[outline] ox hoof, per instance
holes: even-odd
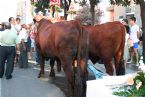
[[[61,68],[57,68],[57,72],[61,72]]]
[[[50,76],[49,74],[50,77],[55,77],[55,73],[54,72],[50,72]]]
[[[45,77],[45,75],[44,74],[40,74],[39,73],[38,78]]]

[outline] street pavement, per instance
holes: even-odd
[[[66,83],[66,79],[63,72],[59,73],[56,72],[56,78],[52,83],[52,79],[48,77],[49,75],[50,69],[49,62],[47,62],[47,65],[45,67],[46,74],[45,78],[38,79],[37,77],[40,69],[39,66],[34,65],[35,62],[33,61],[29,61],[30,63],[30,68],[26,69],[21,69],[17,67],[15,67],[13,74],[13,78],[10,80],[6,80],[5,78],[1,79],[0,80],[0,97],[67,97],[64,95],[68,95],[68,91]],[[132,64],[128,64],[127,69],[127,74],[136,72],[137,71],[137,67],[136,66]],[[100,70],[104,72],[105,72],[105,69],[103,64],[95,64],[96,67]],[[90,64],[91,64],[90,60],[89,63]],[[58,81],[59,80],[61,81]]]
[[[36,68],[32,67],[31,67],[27,69],[20,69],[17,67],[16,66],[13,74],[13,78],[10,80],[6,80],[4,77],[1,81],[1,95],[0,97],[65,97],[64,93],[57,87],[53,84],[48,81],[52,79],[50,79],[47,77],[48,78],[38,79],[37,76],[39,72]]]

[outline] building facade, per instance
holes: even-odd
[[[131,16],[135,16],[137,20],[137,24],[141,27],[142,26],[141,23],[140,10],[140,6],[139,5],[131,4],[131,6],[127,7],[112,5],[111,5],[105,9],[110,13],[110,14],[108,18],[111,19],[108,21],[120,21],[125,18],[129,19]]]

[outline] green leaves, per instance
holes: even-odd
[[[113,94],[121,97],[142,97],[143,96],[144,97],[145,95],[145,73],[143,71],[139,71],[141,72],[138,72],[134,79],[134,83],[135,82],[132,86],[123,86],[117,89]],[[140,85],[140,86],[138,89],[137,86]]]
[[[131,1],[132,0],[110,0],[110,4],[115,5],[128,6],[130,5]]]
[[[46,10],[44,9],[48,9],[49,5],[49,0],[39,0],[39,1],[34,4],[35,8],[36,6],[36,10],[35,10],[37,14],[39,11],[42,11],[44,14]]]

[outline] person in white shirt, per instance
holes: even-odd
[[[19,41],[19,39],[15,32],[14,33],[11,29],[11,24],[6,22],[5,24],[4,22],[4,25],[5,31],[1,32],[1,36],[0,38],[1,42],[0,51],[0,78],[2,78],[5,72],[6,79],[10,79],[12,78],[12,74],[14,66],[14,61],[16,50],[15,52],[15,48],[16,46],[19,51],[19,45],[18,47]],[[5,64],[6,66],[6,71],[5,68]],[[6,63],[4,62],[7,61]]]
[[[28,39],[27,30],[27,25],[23,24],[22,27],[22,29],[19,34],[20,44],[20,54],[19,58],[20,68],[27,68],[28,66],[28,56],[27,52],[28,54],[27,49],[27,43]]]
[[[21,30],[21,19],[20,18],[16,18],[16,23],[15,28],[17,32],[18,35]]]
[[[139,43],[138,45],[139,39],[139,27],[136,23],[136,18],[135,17],[131,17],[129,22],[131,26],[131,29],[130,38],[132,41],[133,42],[133,46],[134,52],[132,52],[131,55],[131,60],[130,64],[133,60],[134,53],[135,53],[136,57],[136,63],[138,66],[139,62],[139,58],[138,51],[138,47]]]
[[[1,38],[1,34],[4,30],[4,25],[1,21],[0,24],[0,38]],[[1,45],[1,40],[0,41],[0,47]]]
[[[10,25],[11,23],[11,30],[16,33],[17,33],[15,26],[16,24],[14,17],[10,17],[9,20]]]

